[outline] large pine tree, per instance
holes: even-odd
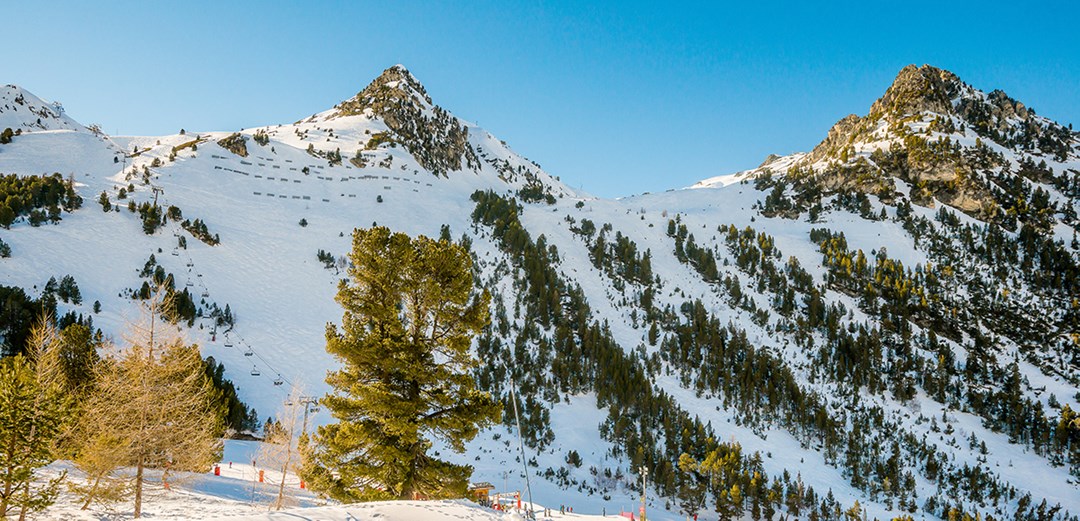
[[[336,299],[345,309],[341,327],[327,326],[327,350],[341,362],[342,367],[326,377],[334,392],[322,400],[338,422],[320,427],[312,440],[305,440],[305,476],[312,489],[342,501],[395,498],[464,496],[471,467],[440,460],[429,454],[434,438],[459,452],[484,427],[498,420],[500,407],[488,394],[477,390],[471,370],[478,364],[469,351],[471,340],[488,322],[489,294],[474,295],[471,257],[463,247],[441,240],[391,233],[385,226],[354,231],[349,282],[341,283]]]

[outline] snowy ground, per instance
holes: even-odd
[[[258,452],[260,443],[253,441],[226,440],[219,476],[210,471],[202,474],[182,474],[171,478],[167,491],[162,485],[159,473],[151,472],[144,494],[143,515],[146,519],[180,520],[215,519],[246,520],[350,520],[355,521],[370,520],[389,521],[424,520],[511,520],[524,518],[515,501],[508,500],[506,511],[497,511],[469,501],[392,501],[347,505],[328,504],[300,487],[300,480],[294,475],[286,475],[286,490],[291,506],[281,511],[271,510],[281,474],[250,463]],[[131,501],[107,505],[94,504],[87,510],[81,510],[82,501],[65,488],[56,504],[37,516],[43,519],[56,519],[86,521],[133,519],[133,505]],[[600,519],[604,516],[578,513],[560,513],[559,508],[536,503],[534,508],[540,518],[574,520]],[[60,462],[48,468],[43,477],[50,478],[66,470],[68,482],[82,480],[82,474],[68,462]],[[264,474],[264,484],[257,481],[260,469]],[[653,519],[667,519],[664,515]],[[614,509],[609,514],[619,514]]]

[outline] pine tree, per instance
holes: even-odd
[[[478,364],[469,352],[472,337],[488,323],[489,294],[474,295],[470,256],[461,246],[420,236],[415,239],[382,227],[354,231],[349,282],[341,282],[336,300],[345,308],[341,329],[331,324],[327,330],[327,350],[342,362],[343,368],[328,375],[327,381],[336,391],[322,400],[338,422],[320,427],[313,439],[301,443],[309,461],[301,472],[313,490],[342,501],[384,498],[459,497],[465,494],[471,467],[439,460],[428,453],[435,437],[459,453],[480,429],[498,420],[500,407],[488,394],[478,390],[470,371]]]
[[[682,482],[676,493],[681,512],[689,518],[696,517],[705,504],[708,483],[706,478],[701,472],[699,463],[687,453],[681,453],[678,462],[678,468],[682,475]]]
[[[25,512],[41,510],[53,502],[58,492],[59,483],[63,476],[49,480],[44,486],[32,486],[37,470],[52,462],[55,454],[53,439],[60,431],[61,417],[60,401],[55,394],[45,394],[36,378],[32,364],[22,354],[0,360],[0,517],[6,517],[14,506]]]
[[[0,225],[6,229],[9,229],[17,216],[14,210],[6,203],[0,203]]]
[[[28,358],[20,355],[3,359],[0,363],[0,517],[6,517],[12,507],[18,507],[20,520],[29,513],[42,510],[52,504],[59,492],[58,488],[66,473],[38,485],[33,485],[37,470],[54,461],[60,452],[60,443],[67,428],[72,401],[64,392],[59,343],[48,314],[31,330],[28,342]]]

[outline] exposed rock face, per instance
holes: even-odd
[[[863,117],[851,114],[837,122],[830,130],[827,136],[807,157],[806,162],[812,164],[823,160],[841,158],[847,148],[873,129],[880,120],[894,122],[908,116],[930,113],[946,115],[954,113],[952,99],[960,94],[963,84],[953,73],[926,65],[919,67],[908,65],[902,69],[884,95],[873,103],[867,116]]]
[[[234,133],[216,142],[221,146],[221,147],[241,157],[248,157],[248,152],[246,146],[247,139],[239,133]]]
[[[954,73],[926,65],[919,67],[910,65],[903,68],[881,98],[875,101],[866,116],[848,115],[830,129],[826,138],[801,160],[790,173],[805,180],[810,175],[818,187],[828,192],[852,191],[875,194],[885,199],[892,197],[893,177],[912,185],[911,202],[931,206],[936,199],[972,214],[986,214],[998,203],[981,174],[1006,165],[989,147],[971,146],[972,131],[985,143],[992,142],[1020,153],[1053,155],[1060,162],[1077,155],[1077,136],[1060,125],[1035,115],[1034,111],[997,90],[985,94],[964,83]]]
[[[772,164],[778,160],[781,156],[774,154],[769,154],[757,168],[760,169],[768,166]]]
[[[807,157],[805,161],[812,164],[832,156],[838,156],[842,149],[849,146],[857,134],[864,119],[854,114],[850,114],[839,121],[830,129],[825,140],[815,147]]]
[[[887,114],[896,117],[931,112],[939,114],[948,114],[952,112],[952,99],[959,95],[963,84],[957,76],[950,72],[927,65],[920,67],[908,65],[901,70],[892,84],[883,96],[872,105],[868,117],[875,119]]]
[[[389,106],[406,104],[418,107],[425,105],[432,106],[433,104],[425,89],[406,68],[400,65],[396,65],[387,69],[354,97],[338,105],[338,114],[343,116],[363,114],[365,108],[372,108],[380,117],[385,112],[393,113],[393,110],[387,111]]]
[[[383,120],[393,133],[393,141],[400,143],[412,154],[423,167],[437,174],[445,175],[449,171],[461,171],[463,160],[467,166],[480,164],[468,142],[468,129],[443,109],[433,104],[425,89],[404,67],[397,65],[386,70],[367,87],[351,99],[339,104],[334,117],[364,115],[367,111]]]

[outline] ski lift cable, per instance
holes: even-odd
[[[292,381],[288,378],[284,377],[282,373],[278,371],[243,338],[239,333],[232,331],[230,334],[236,338],[236,343],[247,348],[245,355],[249,353],[260,361],[262,366],[271,373],[277,375],[274,382],[274,387],[281,387],[282,385],[278,383],[279,381],[292,387]],[[187,265],[193,269],[194,263],[189,254],[185,255]],[[200,281],[198,285],[208,293],[208,289],[204,283]],[[197,270],[191,270],[196,274],[197,278],[203,277]],[[253,369],[253,376],[260,376],[261,373],[255,374],[257,371]],[[226,334],[226,340],[229,334]]]
[[[289,379],[284,377],[281,372],[277,371],[269,362],[252,347],[250,343],[239,334],[234,331],[231,334],[236,337],[236,343],[246,348],[245,355],[249,353],[260,361],[263,366],[270,372],[278,375],[278,376],[284,383],[288,383],[291,388],[293,382]]]
[[[284,382],[292,386],[292,382],[286,378],[270,364],[256,351],[252,350],[253,355],[259,359],[265,367],[269,369],[271,373],[278,374],[280,379]]]

